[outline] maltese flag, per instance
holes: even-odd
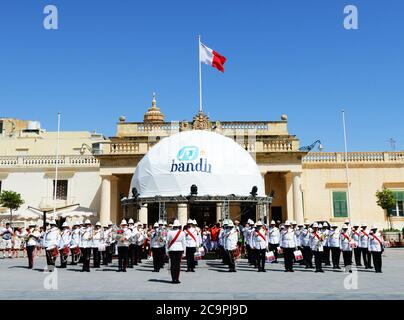
[[[204,44],[200,43],[200,62],[205,64],[210,65],[215,68],[222,72],[224,72],[224,65],[227,59],[226,58],[215,51],[211,49],[204,45]]]

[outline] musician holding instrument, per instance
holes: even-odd
[[[266,272],[265,267],[266,252],[268,248],[268,233],[266,229],[264,227],[262,222],[258,221],[256,225],[256,229],[253,232],[253,245],[257,255],[258,272]]]
[[[284,254],[285,268],[285,272],[294,272],[293,268],[294,252],[295,251],[297,246],[296,247],[297,241],[295,231],[291,228],[291,224],[290,221],[286,221],[284,225],[284,229],[281,230],[280,237],[280,246]]]
[[[90,220],[86,220],[84,224],[84,227],[81,234],[81,238],[80,241],[82,254],[83,262],[83,267],[82,272],[90,272],[91,251],[93,247],[93,229],[92,224]]]
[[[101,264],[101,252],[105,252],[105,244],[103,240],[104,237],[103,232],[102,226],[100,222],[97,222],[93,231],[93,243],[92,247],[93,253],[94,268],[100,268]]]
[[[72,260],[71,265],[77,265],[78,262],[81,256],[80,243],[81,233],[80,222],[75,222],[73,228],[71,235],[70,249],[71,251]]]
[[[333,223],[329,232],[328,242],[331,252],[333,267],[333,269],[341,269],[339,265],[340,263],[340,257],[341,253],[340,244],[340,233],[338,230],[338,226],[334,223]]]
[[[309,241],[310,247],[313,253],[315,261],[315,273],[324,273],[324,270],[322,268],[323,253],[324,251],[325,234],[318,230],[322,228],[322,224],[313,223],[312,227],[312,231],[310,234],[310,239]]]
[[[151,243],[151,247],[153,260],[153,264],[154,268],[153,272],[159,272],[161,268],[163,268],[164,264],[165,248],[166,243],[162,233],[162,229],[160,228],[158,223],[155,223],[153,229],[150,234]]]
[[[64,222],[62,226],[62,230],[58,247],[60,256],[60,259],[61,263],[60,268],[65,268],[67,267],[67,263],[70,252],[70,245],[72,237],[71,231],[69,226],[67,222]]]
[[[49,224],[51,228],[46,230],[44,237],[44,245],[46,252],[46,257],[47,261],[48,269],[49,272],[53,272],[55,267],[55,263],[59,254],[58,247],[60,240],[61,236],[60,235],[60,231],[57,227],[56,221],[52,220]]]
[[[351,270],[352,264],[352,240],[350,236],[349,227],[347,224],[344,224],[340,236],[340,248],[342,252],[345,269],[349,271],[349,273],[352,273],[352,268]]]
[[[27,255],[28,259],[28,267],[29,269],[33,269],[34,263],[34,255],[35,249],[38,245],[41,236],[40,232],[36,229],[36,224],[34,223],[30,223],[29,227],[25,236],[24,240],[26,244]]]
[[[188,219],[188,224],[185,229],[186,241],[186,251],[187,267],[187,271],[185,272],[195,272],[195,265],[196,267],[195,259],[195,255],[196,251],[199,246],[198,236],[197,231],[194,225],[194,221],[192,219]]]
[[[109,265],[107,264],[112,263],[113,257],[114,252],[115,254],[116,244],[115,238],[116,228],[111,221],[108,224],[107,228],[104,232],[104,240],[106,244],[106,248],[105,257],[106,261],[104,261],[103,265]]]
[[[226,261],[227,260],[229,268],[229,272],[236,272],[235,257],[237,255],[238,247],[238,234],[236,229],[235,228],[233,221],[229,220],[227,224],[226,228],[224,232],[223,241],[224,249],[227,257]]]
[[[167,235],[167,250],[169,254],[170,260],[170,266],[172,281],[173,284],[180,284],[179,278],[180,274],[181,266],[181,260],[186,247],[185,233],[181,230],[181,226],[179,220],[175,220],[172,227],[172,230],[169,231]]]
[[[128,263],[128,250],[130,242],[130,238],[132,237],[132,233],[128,227],[127,228],[127,224],[126,220],[122,220],[120,227],[120,229],[118,229],[116,233],[115,238],[117,242],[118,250],[118,272],[127,272],[126,270]]]

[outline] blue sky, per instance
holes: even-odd
[[[355,151],[390,150],[389,138],[393,137],[397,142],[397,150],[404,150],[404,1],[400,0],[281,0],[203,0],[118,0],[0,0],[0,116],[37,120],[48,130],[56,130],[56,112],[62,112],[62,130],[96,130],[110,136],[115,135],[115,125],[119,116],[125,115],[128,121],[142,121],[144,113],[151,103],[152,92],[157,91],[159,105],[168,120],[191,120],[198,108],[197,35],[201,34],[204,43],[227,57],[225,74],[203,65],[204,107],[212,120],[279,120],[282,113],[289,115],[289,131],[300,138],[302,145],[307,145],[320,138],[326,151],[343,151],[341,108],[347,110],[349,149]],[[48,4],[57,5],[59,12],[59,30],[51,31],[43,29],[43,7]],[[357,5],[359,12],[359,30],[346,31],[343,27],[343,9],[346,4]]]

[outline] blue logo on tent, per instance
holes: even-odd
[[[188,146],[184,147],[178,152],[177,159],[180,161],[193,161],[197,159],[199,155],[199,148],[195,146]]]

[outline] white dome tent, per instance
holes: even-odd
[[[146,203],[185,203],[190,201],[197,202],[238,202],[263,203],[270,204],[271,198],[265,196],[264,180],[255,161],[251,155],[232,139],[210,131],[195,130],[178,133],[162,140],[151,149],[139,163],[134,174],[129,191],[129,199],[122,199],[123,207],[130,205],[140,205]],[[196,186],[195,190],[191,196],[191,186]]]

